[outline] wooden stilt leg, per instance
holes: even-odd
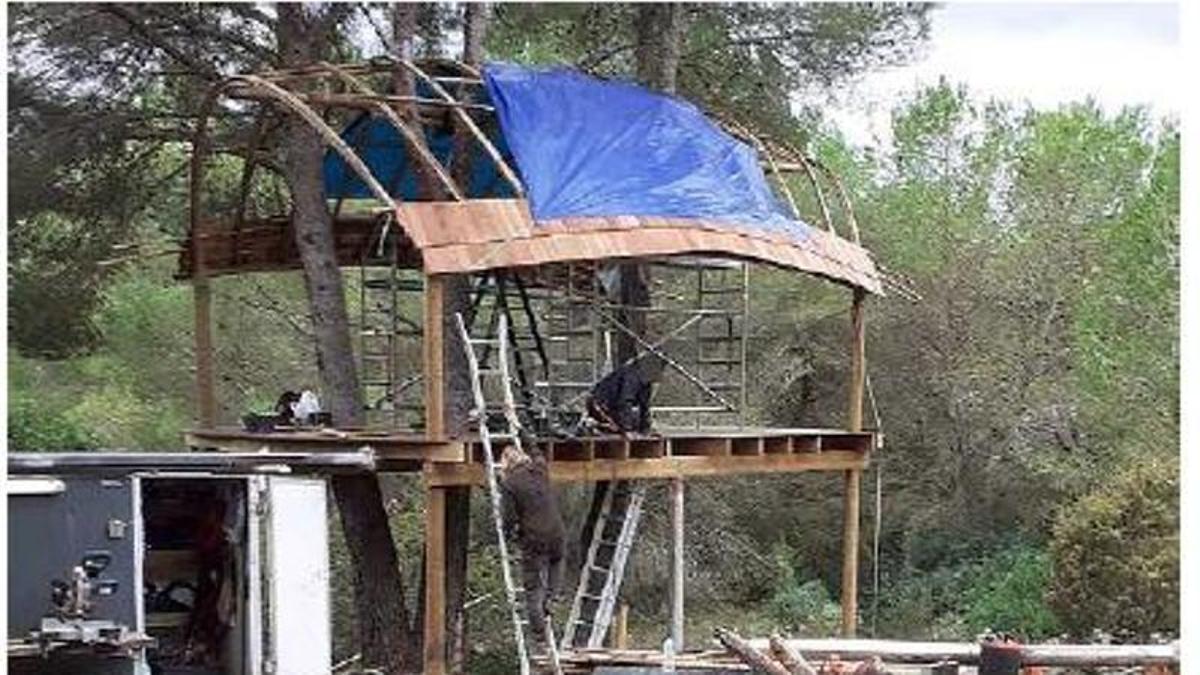
[[[202,428],[210,428],[215,425],[216,417],[215,383],[211,315],[211,290],[208,278],[198,275],[193,282],[194,308],[194,327],[197,409],[197,423]]]
[[[445,278],[441,276],[427,276],[425,280],[423,332],[423,380],[425,396],[425,414],[426,436],[431,439],[442,439],[446,436],[445,367],[445,355],[443,346],[445,339],[444,323],[445,295]]]
[[[842,632],[844,637],[854,637],[857,626],[857,594],[861,469],[853,469],[845,472],[843,509],[843,557],[841,599],[842,611]],[[863,312],[865,293],[859,289],[855,289],[851,310],[851,377],[849,385],[848,426],[849,431],[861,431],[863,415],[863,397],[865,382],[865,328]]]
[[[842,610],[842,633],[844,637],[854,637],[857,626],[857,594],[859,531],[859,511],[861,476],[861,470],[853,469],[845,472],[845,479],[843,509],[844,526],[843,535],[843,558],[841,600]]]
[[[446,489],[429,487],[426,491],[425,559],[424,672],[428,675],[443,675],[446,671],[446,632],[445,628],[446,590],[445,542],[446,520]]]
[[[467,622],[463,607],[466,595],[470,517],[470,487],[447,488],[445,510],[446,528],[445,545],[446,585],[446,622],[449,672],[458,675],[466,672],[466,640]]]

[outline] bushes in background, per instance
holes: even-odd
[[[1076,637],[1085,637],[1097,630],[1132,639],[1147,639],[1152,633],[1177,634],[1179,629],[1179,459],[1150,457],[1137,462],[1083,498],[1063,510],[1055,525],[1051,551],[1055,568],[1049,600],[1066,627]]]

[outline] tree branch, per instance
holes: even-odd
[[[127,25],[131,32],[141,37],[147,45],[165,53],[174,60],[187,68],[193,75],[209,81],[214,81],[220,78],[220,73],[210,64],[195,60],[185,54],[160,35],[148,29],[143,17],[118,4],[98,4],[99,11],[113,16],[121,20]]]

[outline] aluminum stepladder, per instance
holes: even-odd
[[[643,481],[619,481],[612,484],[605,494],[600,513],[597,518],[560,648],[565,650],[576,647],[601,648],[611,622],[624,572],[640,518],[648,484]]]
[[[461,314],[455,314],[456,321],[469,365],[475,407],[471,415],[477,423],[483,453],[487,486],[501,563],[506,595],[509,604],[521,675],[530,675],[531,670],[529,647],[525,638],[525,626],[530,623],[522,616],[523,604],[517,597],[518,589],[515,583],[511,558],[504,532],[500,489],[492,443],[493,438],[505,440],[513,445],[518,452],[525,453],[521,443],[521,424],[516,411],[516,405],[511,386],[508,363],[508,328],[506,315],[498,316],[495,337],[471,338]],[[481,378],[486,375],[499,377],[503,396],[503,408],[507,432],[495,435],[489,430],[487,422],[487,407]],[[546,632],[545,641],[552,670],[555,675],[562,675],[552,627],[552,617],[548,615],[545,622]],[[475,349],[476,345],[492,347],[497,352],[497,368],[481,368]]]

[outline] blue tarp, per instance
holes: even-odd
[[[626,83],[596,79],[568,69],[536,70],[505,64],[489,64],[484,70],[487,97],[479,102],[495,105],[502,133],[492,133],[493,141],[521,175],[535,221],[569,217],[653,216],[694,218],[805,237],[809,226],[793,218],[770,190],[753,149],[727,135],[690,103]],[[416,199],[416,179],[407,162],[408,151],[398,133],[384,119],[362,116],[341,133],[391,193],[406,200]],[[468,197],[512,197],[511,191],[476,142],[472,143],[473,161]],[[324,177],[328,196],[369,197],[369,191],[332,150],[325,158]],[[433,153],[447,166],[452,148],[450,132],[426,133]]]
[[[752,149],[723,132],[693,105],[631,84],[596,79],[568,69],[535,70],[504,64],[490,64],[484,71],[487,88],[528,193],[535,220],[595,216],[663,216],[707,219],[805,237],[809,226],[794,219],[772,193]]]

